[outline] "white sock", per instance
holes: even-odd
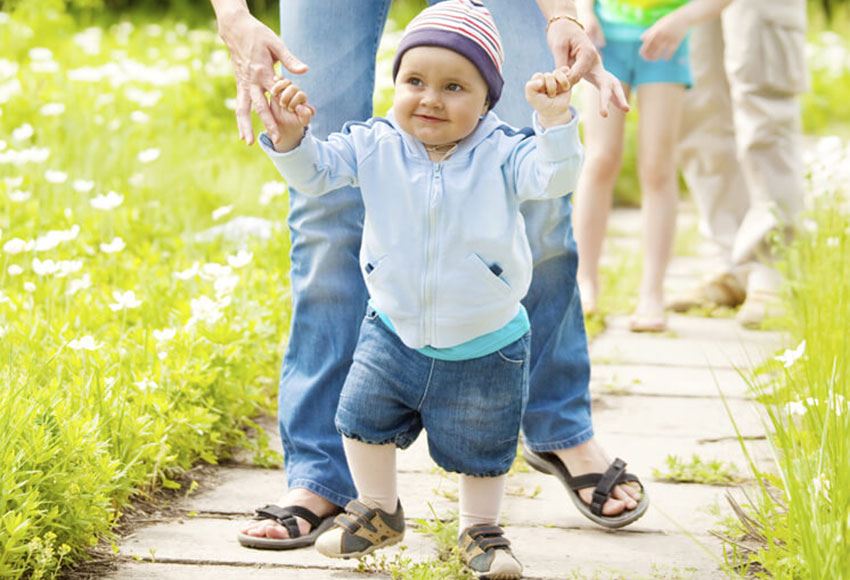
[[[395,444],[374,445],[343,437],[344,450],[352,477],[358,492],[358,499],[371,501],[381,509],[389,513],[395,513],[398,500],[396,473],[396,448]]]
[[[497,524],[499,520],[500,509],[506,481],[506,475],[494,477],[474,477],[460,474],[459,481],[459,535],[468,527],[479,524]]]

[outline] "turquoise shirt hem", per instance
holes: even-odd
[[[428,346],[415,350],[424,355],[438,360],[453,361],[469,360],[482,357],[493,353],[514,342],[526,334],[530,329],[530,321],[525,307],[520,303],[519,311],[515,317],[504,326],[494,331],[475,338],[455,346],[446,348],[435,348]],[[382,312],[374,307],[370,299],[369,305],[377,312],[380,319],[393,333],[397,333],[390,319]]]

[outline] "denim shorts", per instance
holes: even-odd
[[[633,88],[642,84],[659,83],[683,84],[688,88],[692,86],[692,80],[689,60],[688,41],[687,37],[670,60],[663,60],[651,61],[645,59],[638,53],[643,41],[615,40],[606,40],[606,44],[599,51],[605,68],[623,83]]]
[[[443,361],[426,356],[406,346],[378,317],[370,307],[362,324],[350,371],[343,386],[335,419],[337,429],[343,436],[372,444],[393,444],[403,449],[413,443],[422,429],[426,430],[430,455],[439,466],[447,471],[473,476],[489,477],[507,473],[515,457],[522,415],[527,401],[530,351],[530,333],[496,352],[479,358],[459,361]]]

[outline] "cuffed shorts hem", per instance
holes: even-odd
[[[350,501],[357,498],[333,491],[321,484],[312,480],[306,479],[294,479],[288,483],[288,488],[293,489],[297,488],[306,489],[324,498],[337,506],[344,506]]]
[[[542,442],[534,442],[526,439],[525,443],[528,448],[535,452],[547,452],[564,449],[568,449],[579,445],[588,441],[594,437],[593,427],[592,426],[571,437],[553,441]]]
[[[400,449],[407,449],[416,439],[408,437],[403,434],[393,436],[381,439],[371,439],[346,430],[342,429],[337,424],[337,429],[341,436],[370,445],[384,445],[393,444]]]

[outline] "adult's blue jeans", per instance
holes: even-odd
[[[279,420],[289,488],[306,488],[340,506],[357,496],[333,421],[340,393],[349,368],[368,296],[357,264],[364,210],[359,191],[348,187],[319,198],[310,198],[290,189],[291,275],[293,307],[289,345],[284,358],[279,391]],[[571,230],[569,200],[565,198],[542,202],[528,202],[522,206],[534,260],[533,282],[524,303],[531,318],[532,334],[529,398],[523,420],[524,441],[535,452],[572,447],[592,438],[587,343],[576,283],[577,253]],[[319,138],[340,129],[346,121],[367,119],[371,116],[376,54],[391,0],[281,0],[281,37],[294,54],[311,67],[298,81],[318,111],[310,128]],[[506,54],[504,90],[496,111],[504,121],[516,126],[530,126],[531,110],[524,98],[524,86],[533,72],[552,70],[552,57],[545,43],[544,20],[533,0],[489,0],[487,4],[499,26]]]

